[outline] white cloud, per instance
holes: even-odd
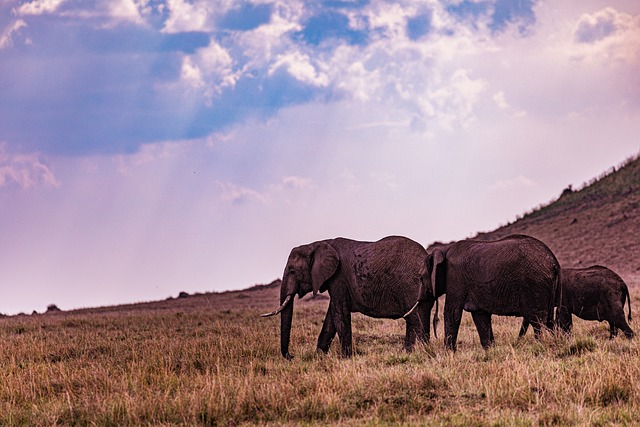
[[[308,55],[296,52],[278,55],[275,62],[271,67],[268,73],[272,74],[281,68],[285,68],[291,76],[302,82],[315,86],[323,87],[329,85],[329,77],[322,71],[318,70],[321,66],[316,67],[311,63],[311,59]]]
[[[519,175],[510,179],[500,180],[494,183],[491,187],[492,190],[501,190],[517,188],[529,188],[534,186],[535,182],[531,179],[523,175]]]
[[[181,80],[192,87],[201,90],[208,102],[210,103],[213,97],[217,95],[225,88],[234,86],[239,77],[239,73],[234,71],[234,61],[231,55],[221,46],[216,42],[213,39],[206,48],[199,49],[194,55],[184,56],[181,71]]]
[[[312,188],[314,184],[312,179],[308,178],[301,177],[295,176],[287,176],[283,178],[281,188],[286,189],[298,190]]]
[[[267,197],[254,190],[246,187],[239,186],[230,182],[222,182],[218,181],[218,187],[222,190],[221,199],[233,205],[242,205],[252,200],[255,200],[264,203],[267,201]]]
[[[199,1],[191,2],[184,0],[167,0],[167,5],[168,16],[163,29],[164,32],[171,33],[195,31],[205,31],[211,29],[209,23],[210,7],[212,4],[206,1]]]
[[[434,91],[429,91],[428,97],[424,99],[426,103],[423,110],[425,114],[425,119],[432,117],[437,119],[439,123],[444,129],[451,130],[456,126],[467,127],[471,121],[475,120],[474,107],[486,86],[486,82],[481,79],[473,79],[469,76],[473,73],[467,69],[458,69],[449,78],[447,82],[443,84]]]
[[[55,12],[66,0],[34,0],[34,1],[22,4],[21,6],[16,9],[16,13],[21,16],[26,15],[36,15],[49,14]]]
[[[573,31],[573,39],[575,43],[572,50],[573,58],[606,61],[637,61],[640,57],[640,15],[634,16],[608,7],[593,14],[583,14],[577,22]]]
[[[592,43],[597,42],[614,34],[623,25],[625,25],[624,21],[629,20],[624,18],[629,16],[624,14],[619,14],[614,8],[606,8],[592,15],[588,14],[583,14],[577,24],[574,33],[575,41],[579,43]]]
[[[144,21],[141,14],[141,10],[147,10],[146,0],[135,2],[132,0],[110,0],[107,4],[108,12],[109,16],[114,19],[120,21],[129,21],[138,24],[142,24]]]
[[[31,154],[12,154],[7,152],[6,147],[6,143],[0,143],[0,188],[5,186],[16,185],[21,188],[28,189],[40,186],[50,186],[57,187],[59,184],[55,176],[48,166],[43,162],[39,154],[35,153]]]
[[[505,109],[509,107],[509,104],[507,103],[505,95],[503,91],[498,91],[500,92],[496,92],[493,96],[493,99],[496,105],[501,109]]]
[[[169,159],[169,161],[178,157],[185,155],[193,144],[188,141],[172,141],[174,142],[155,143],[145,144],[140,147],[137,152],[130,154],[115,155],[113,159],[118,167],[118,172],[123,175],[129,175],[138,168],[144,165],[151,165],[161,160]]]
[[[13,38],[16,33],[22,28],[27,26],[24,20],[18,19],[6,27],[0,34],[0,49],[9,47],[13,45]]]

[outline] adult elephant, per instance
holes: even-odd
[[[447,247],[434,249],[427,257],[421,273],[422,286],[416,307],[420,304],[428,303],[446,293],[444,316],[445,347],[456,351],[457,338],[463,310],[470,312],[478,332],[481,344],[485,349],[494,344],[494,338],[491,322],[491,315],[522,316],[533,325],[536,337],[540,336],[543,326],[553,327],[554,296],[559,288],[560,266],[554,254],[544,243],[532,237],[523,235],[512,235],[499,240],[489,241],[466,240],[457,242]]]
[[[561,273],[561,284],[562,288],[561,305],[556,302],[557,310],[557,325],[566,332],[570,334],[572,327],[572,315],[587,320],[608,321],[610,330],[610,340],[617,335],[618,330],[622,330],[627,338],[633,338],[634,333],[625,319],[624,306],[626,300],[629,309],[628,320],[631,321],[631,301],[627,285],[621,277],[609,268],[602,266],[596,265],[591,267],[581,268],[562,268]],[[525,334],[529,323],[524,319],[519,335],[521,337]]]
[[[371,317],[397,319],[402,317],[417,299],[420,287],[420,268],[427,254],[426,250],[418,243],[405,237],[391,236],[375,242],[364,242],[341,238],[320,241],[293,248],[285,266],[280,293],[280,307],[274,311],[261,316],[281,315],[281,352],[283,357],[290,360],[289,345],[295,294],[300,298],[308,293],[329,292],[330,302],[317,343],[317,350],[326,354],[337,332],[341,345],[342,357],[350,357],[352,353],[352,337],[351,312],[359,312]],[[409,351],[417,339],[429,341],[429,320],[432,304],[425,300],[415,315],[406,318],[406,334],[403,346]]]

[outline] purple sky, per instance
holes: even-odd
[[[436,240],[451,241],[492,229],[555,197],[570,183],[576,187],[640,150],[640,3],[636,0],[533,1],[484,0],[416,1],[339,0],[325,1],[45,0],[27,1],[0,0],[0,313],[43,311],[53,303],[64,309],[159,299],[185,292],[238,289],[279,278],[292,246],[338,236],[372,241],[391,234],[405,235],[426,245]]]

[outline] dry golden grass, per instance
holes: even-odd
[[[277,288],[260,289],[167,301],[161,308],[145,306],[33,316],[22,316],[0,319],[0,425],[322,425],[327,423],[345,425],[600,425],[640,423],[640,350],[637,339],[629,341],[621,337],[609,342],[606,324],[576,320],[573,338],[547,335],[542,342],[535,341],[531,332],[521,341],[516,340],[520,318],[493,318],[497,347],[483,352],[468,313],[463,318],[458,353],[445,352],[440,340],[408,354],[402,350],[404,321],[382,320],[353,315],[356,356],[349,360],[339,358],[337,340],[326,358],[313,352],[328,301],[324,299],[296,301],[291,348],[296,358],[288,363],[279,354],[279,318],[262,319],[257,316],[277,303]],[[634,289],[634,307],[640,303]]]

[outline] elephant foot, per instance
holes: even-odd
[[[352,353],[354,353],[350,350],[347,351],[343,350],[341,356],[344,359],[349,359],[352,357]]]
[[[326,356],[328,352],[328,348],[327,350],[325,350],[319,347],[317,347],[316,350],[316,354],[320,356]]]
[[[293,355],[287,352],[286,354],[283,354],[283,356],[286,360],[291,361],[294,357]]]
[[[487,343],[481,343],[481,345],[484,350],[488,350],[494,347],[495,346],[495,342],[493,341],[491,341]]]

